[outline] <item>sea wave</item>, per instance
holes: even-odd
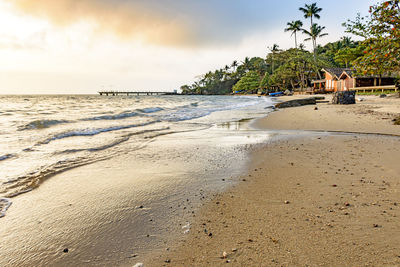
[[[104,155],[103,157],[91,158],[83,157],[79,157],[71,159],[61,160],[53,164],[43,166],[39,168],[34,171],[31,171],[24,175],[19,176],[15,178],[2,183],[0,186],[1,199],[5,199],[12,198],[21,194],[32,191],[34,189],[40,186],[41,183],[48,178],[54,175],[73,168],[89,164],[98,161],[106,159]]]
[[[57,140],[71,137],[82,136],[92,136],[97,135],[101,133],[115,131],[132,128],[147,126],[158,122],[160,121],[150,121],[145,123],[133,124],[116,126],[104,128],[91,128],[79,130],[75,130],[57,134],[47,139],[36,144],[36,145],[40,145],[47,144],[55,140]]]
[[[164,110],[163,108],[157,107],[149,107],[147,108],[137,109],[136,111],[143,113],[153,113],[158,112]]]
[[[164,110],[163,108],[157,107],[149,107],[147,108],[137,109],[133,111],[128,111],[117,114],[111,115],[104,115],[87,118],[81,119],[82,121],[86,121],[105,120],[116,120],[128,118],[138,116],[144,113],[145,114],[153,113],[158,112]]]
[[[77,156],[60,160],[56,162],[42,166],[33,170],[28,171],[24,174],[16,177],[0,184],[0,210],[2,206],[1,200],[8,199],[31,191],[38,187],[47,179],[55,175],[68,170],[111,158],[120,154],[121,150],[117,149],[109,153],[97,153],[92,156],[88,155],[81,156]],[[126,141],[132,136],[134,135],[150,133],[150,135],[144,136],[141,142],[134,143],[136,144],[130,147],[129,151],[139,150],[143,148],[156,137],[163,135],[174,133],[176,131],[167,131],[170,127],[158,128],[160,129],[144,130],[139,132],[127,134],[118,140],[114,142],[93,148],[78,150],[68,150],[62,151],[56,154],[63,154],[84,151],[88,151],[95,152],[110,148]],[[4,209],[4,214],[6,210],[9,206]]]
[[[258,100],[254,101],[249,101],[241,103],[234,104],[227,106],[226,105],[217,107],[213,107],[212,105],[199,107],[197,103],[192,103],[188,105],[177,107],[172,110],[157,117],[160,121],[175,122],[190,120],[195,119],[207,116],[215,112],[229,110],[239,109],[248,107],[253,106],[259,104]]]
[[[88,148],[82,149],[68,149],[61,151],[55,152],[55,154],[67,154],[80,152],[84,151],[95,152],[111,148],[127,141],[133,136],[143,134],[157,132],[161,132],[170,129],[170,127],[164,127],[162,128],[144,130],[128,134],[121,137],[121,138],[110,143],[95,147]],[[144,138],[147,139],[147,137]]]
[[[83,121],[87,121],[104,120],[115,120],[127,118],[136,116],[140,115],[136,112],[124,112],[119,114],[113,115],[107,115],[95,116],[95,117],[80,119]]]
[[[10,158],[15,157],[15,154],[5,154],[7,155],[0,156],[0,161],[2,161]]]
[[[1,198],[0,201],[0,218],[5,216],[6,212],[11,205],[12,203],[10,199],[6,198]]]
[[[37,129],[42,129],[50,127],[54,125],[66,123],[70,122],[66,120],[35,120],[25,125],[18,127],[18,129],[19,131]]]

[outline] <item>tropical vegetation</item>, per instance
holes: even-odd
[[[183,85],[181,89],[183,94],[220,94],[241,93],[245,94],[271,91],[276,89],[303,90],[311,86],[311,80],[321,79],[321,69],[325,67],[338,67],[355,68],[358,73],[378,75],[389,72],[400,72],[400,17],[399,0],[384,1],[370,7],[370,15],[366,17],[357,16],[354,20],[349,20],[343,24],[347,33],[361,37],[362,41],[355,41],[348,36],[344,36],[339,40],[322,46],[318,44],[318,40],[328,34],[325,27],[317,24],[315,20],[320,18],[322,10],[315,3],[299,8],[305,19],[309,19],[309,27],[303,28],[304,23],[300,20],[291,20],[283,31],[289,32],[294,39],[294,47],[286,50],[280,49],[278,43],[269,48],[265,58],[257,57],[251,58],[247,57],[242,61],[236,60],[222,68],[212,71],[200,76],[192,85]],[[304,43],[299,42],[298,38],[300,33],[306,36],[303,41],[311,41],[312,45],[311,52],[305,49]]]

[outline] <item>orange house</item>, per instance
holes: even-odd
[[[325,72],[325,91],[332,92],[347,90],[354,87],[354,80],[351,75],[352,75],[352,71],[351,69],[343,68],[326,68],[322,70]]]
[[[312,81],[312,83],[314,86],[314,92],[317,93],[334,92],[338,91],[355,90],[393,90],[397,91],[396,82],[396,77],[400,75],[400,74],[387,74],[379,76],[354,76],[354,70],[347,68],[325,68],[321,70],[325,73],[325,79]]]

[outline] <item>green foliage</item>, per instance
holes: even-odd
[[[310,80],[319,78],[319,70],[325,67],[330,65],[328,61],[318,58],[315,60],[312,53],[303,50],[293,49],[289,49],[281,52],[275,56],[278,68],[273,73],[270,77],[270,82],[272,85],[276,85],[282,88],[290,88],[294,89],[299,87],[304,88],[310,85]]]
[[[376,6],[371,7],[371,18],[367,19],[358,16],[355,21],[349,21],[345,24],[348,32],[369,38],[362,42],[355,42],[349,37],[343,37],[339,40],[323,46],[317,45],[317,39],[327,35],[324,31],[325,27],[313,23],[313,18],[319,19],[321,10],[315,3],[300,8],[306,18],[310,18],[310,30],[301,29],[303,24],[300,20],[288,22],[285,32],[291,32],[295,37],[295,49],[281,50],[277,43],[270,47],[265,59],[259,57],[247,58],[240,62],[236,60],[220,69],[203,74],[191,85],[185,85],[181,87],[182,93],[187,94],[228,94],[237,91],[245,93],[254,93],[259,89],[267,90],[278,87],[282,90],[287,88],[294,90],[311,86],[311,80],[321,79],[321,69],[325,67],[351,67],[369,63],[371,55],[365,56],[365,51],[379,47],[380,51],[375,50],[374,61],[377,54],[385,52],[384,57],[393,61],[387,62],[378,61],[386,70],[388,65],[392,67],[399,64],[400,51],[399,30],[399,23],[398,4],[400,0],[392,0]],[[312,40],[313,48],[313,53],[306,51],[303,44],[297,45],[297,31],[301,31],[309,37],[305,40]],[[371,46],[372,40],[379,40],[379,45],[375,44],[375,48]],[[379,24],[389,19],[388,23]],[[394,24],[398,26],[391,28]]]
[[[341,49],[335,54],[334,58],[335,62],[345,66],[346,68],[350,67],[350,63],[363,55],[364,47],[362,46],[358,46],[354,48],[348,47],[346,47]]]
[[[347,31],[365,38],[363,45],[365,46],[364,55],[354,60],[354,64],[359,74],[368,75],[380,75],[387,73],[400,72],[400,0],[392,0],[379,3],[370,7],[370,16],[366,18],[357,17],[355,21],[349,21],[344,25],[347,27]]]
[[[384,94],[389,95],[394,93],[394,91],[389,90],[379,91],[381,90],[377,90],[373,92],[372,91],[368,91],[364,92],[360,91],[357,92],[357,95],[373,95],[378,96],[382,94]]]
[[[260,78],[259,74],[255,71],[248,71],[233,87],[233,91],[236,92],[250,93],[254,93],[259,89],[260,85]]]
[[[260,82],[260,88],[264,88],[263,89],[267,88],[272,85],[271,83],[271,79],[269,74],[270,73],[266,72]]]
[[[216,70],[213,72],[209,72],[199,77],[198,80],[191,85],[187,85],[181,86],[182,94],[228,94],[232,93],[233,87],[236,83],[244,77],[248,72],[256,73],[258,77],[258,87],[260,81],[265,75],[269,71],[269,66],[265,60],[261,58],[257,57],[250,58],[246,57],[243,61],[239,63],[236,59],[232,64],[224,66],[224,68]]]

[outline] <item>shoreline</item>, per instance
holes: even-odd
[[[241,178],[241,182],[212,199],[202,207],[188,235],[168,250],[145,262],[145,266],[218,266],[230,263],[235,266],[249,265],[266,266],[321,265],[347,266],[364,265],[400,265],[400,255],[398,248],[400,238],[397,234],[400,198],[397,193],[400,189],[400,182],[397,178],[400,173],[400,167],[397,163],[400,154],[396,149],[399,143],[400,128],[381,118],[398,115],[397,107],[400,99],[390,99],[390,104],[376,97],[370,97],[360,105],[344,106],[317,104],[318,110],[314,110],[314,106],[305,106],[276,111],[254,122],[251,126],[261,129],[313,131],[315,135],[308,137],[291,138],[264,145],[250,154],[252,162],[249,166],[249,173]],[[356,131],[360,133],[324,134],[333,131],[347,132]],[[339,115],[329,116],[333,111]]]
[[[285,262],[302,265],[310,263],[297,260],[303,257],[298,250],[297,259],[285,258],[278,249],[273,250],[268,242],[275,244],[290,238],[281,226],[293,222],[286,219],[288,209],[302,203],[302,209],[307,209],[307,214],[296,211],[293,218],[301,218],[309,214],[320,214],[303,197],[308,189],[307,196],[321,189],[310,182],[310,176],[323,182],[320,171],[325,167],[320,161],[321,147],[335,151],[339,149],[348,150],[347,143],[357,142],[358,147],[346,152],[349,158],[363,150],[368,152],[374,149],[365,147],[375,143],[381,150],[366,158],[371,159],[382,157],[386,149],[393,155],[397,137],[354,134],[312,130],[301,130],[310,123],[305,117],[315,114],[314,106],[304,106],[298,108],[275,111],[265,118],[222,123],[204,130],[164,136],[147,145],[140,155],[153,155],[150,161],[133,152],[119,157],[74,169],[57,175],[32,192],[16,197],[11,212],[1,219],[4,227],[0,233],[6,246],[1,246],[4,256],[0,261],[4,266],[21,265],[89,265],[104,266],[112,264],[119,266],[131,266],[141,262],[148,266],[223,265],[227,260],[238,265],[268,265]],[[325,103],[316,105],[322,114],[328,114],[332,107]],[[303,234],[297,239],[286,243],[290,251],[297,251],[290,244],[296,244],[308,236]],[[274,254],[272,263],[263,261],[263,255]],[[291,179],[299,174],[304,174],[294,186]],[[387,124],[384,129],[389,134],[397,129]],[[333,161],[343,154],[325,155]],[[322,199],[324,206],[333,206],[333,200],[326,202]],[[389,178],[384,181],[397,186],[395,180]],[[294,118],[300,118],[297,125],[290,122]],[[392,165],[384,167],[400,172]],[[335,106],[339,111],[347,107]],[[285,130],[285,125],[296,126]],[[228,255],[221,259],[223,251]],[[354,111],[348,110],[343,117]],[[280,97],[284,100],[294,97]],[[299,225],[291,225],[294,230]]]
[[[247,119],[235,122],[223,123],[196,131],[188,131],[162,136],[150,142],[140,150],[121,154],[111,159],[72,169],[56,175],[31,192],[17,196],[13,199],[13,205],[1,221],[0,236],[2,240],[1,249],[0,266],[39,266],[46,265],[69,266],[110,266],[130,266],[164,249],[164,244],[174,242],[175,237],[183,235],[183,227],[195,217],[202,203],[213,197],[215,193],[223,191],[236,183],[239,176],[244,173],[247,160],[247,151],[251,146],[269,137],[264,133],[255,134],[247,129]],[[225,168],[230,168],[230,177],[225,177]]]

